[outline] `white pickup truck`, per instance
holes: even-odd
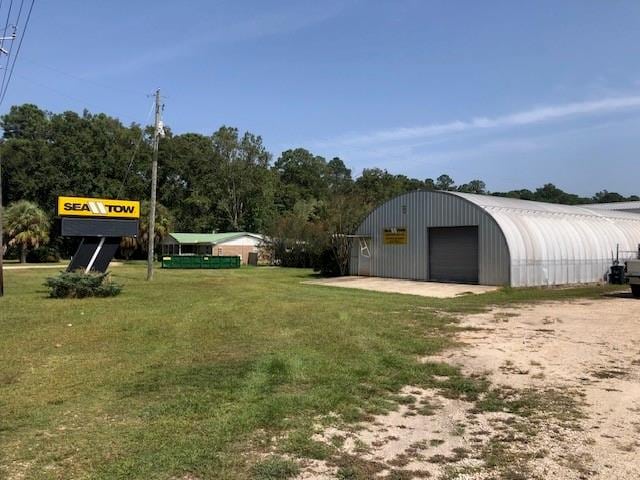
[[[640,258],[636,259],[628,260],[625,263],[625,277],[627,278],[631,288],[632,294],[635,298],[640,298]]]

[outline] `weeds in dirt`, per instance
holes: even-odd
[[[416,410],[418,414],[425,416],[431,416],[436,414],[441,407],[441,405],[437,404],[434,400],[424,399],[420,402],[420,406]]]
[[[331,460],[331,464],[338,467],[337,473],[336,475],[339,480],[369,480],[376,477],[375,476],[387,468],[385,465],[379,462],[370,461],[351,455],[343,454]]]
[[[509,319],[512,318],[520,316],[520,314],[519,313],[509,312],[498,312],[494,314],[493,322],[498,323],[505,323],[509,322]]]
[[[581,478],[585,478],[589,476],[592,476],[595,472],[587,466],[592,463],[593,459],[592,455],[586,454],[569,453],[564,455],[563,462],[567,467],[581,474]]]
[[[527,464],[533,454],[520,452],[514,449],[503,441],[496,439],[491,439],[481,452],[481,457],[484,461],[486,467],[493,469],[500,472],[500,479],[519,480],[528,480],[532,478],[530,470]]]
[[[300,471],[299,465],[294,461],[277,456],[272,456],[255,464],[252,469],[253,480],[285,480],[297,476]]]
[[[531,389],[517,390],[504,387],[488,391],[484,397],[475,404],[475,411],[482,412],[507,412],[522,417],[550,417],[564,424],[570,424],[583,417],[580,408],[580,403],[576,398],[578,392],[569,392],[551,388],[544,390]]]
[[[337,448],[341,448],[344,444],[346,440],[346,437],[342,435],[332,435],[330,439],[330,442],[333,446]]]
[[[438,454],[434,455],[427,460],[431,463],[457,463],[463,460],[469,456],[471,452],[467,449],[459,447],[452,449],[453,455],[449,456]]]
[[[286,440],[282,448],[283,452],[302,458],[307,458],[319,460],[324,460],[330,457],[332,453],[332,448],[327,444],[311,439],[312,432],[308,430],[302,430],[291,433]]]

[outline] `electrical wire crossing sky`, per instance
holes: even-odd
[[[4,37],[11,36],[15,24],[16,40],[2,40],[2,77],[0,114],[15,104],[32,103],[52,112],[87,110],[107,113],[127,123],[148,123],[149,94],[160,87],[165,98],[164,122],[176,134],[191,132],[210,134],[224,124],[260,135],[275,158],[285,149],[303,147],[328,158],[340,156],[357,176],[365,168],[376,167],[422,179],[448,173],[458,184],[482,178],[491,191],[530,188],[551,182],[565,190],[585,196],[606,188],[626,195],[639,194],[636,171],[640,144],[640,1],[603,2],[576,0],[531,2],[463,2],[403,0],[258,1],[124,2],[89,2],[77,0],[58,2],[3,0],[0,9]]]

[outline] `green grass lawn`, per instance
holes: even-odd
[[[0,478],[54,479],[83,478],[110,479],[178,479],[190,474],[199,479],[279,478],[263,472],[271,466],[254,466],[262,454],[274,449],[302,457],[322,455],[308,438],[315,420],[334,413],[336,421],[354,421],[393,407],[393,393],[406,384],[432,386],[435,373],[451,375],[444,394],[474,396],[483,387],[480,381],[464,378],[448,365],[419,363],[418,358],[450,346],[455,325],[453,317],[442,312],[473,312],[489,304],[601,295],[603,287],[554,290],[505,290],[483,295],[444,300],[300,284],[311,276],[311,271],[273,268],[245,268],[237,270],[158,270],[153,283],[144,282],[145,268],[140,263],[113,268],[114,280],[125,285],[121,296],[107,299],[57,300],[47,298],[42,281],[55,270],[15,270],[6,272],[6,296],[0,299]],[[289,441],[277,440],[290,433]]]

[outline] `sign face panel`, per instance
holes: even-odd
[[[408,240],[407,228],[386,228],[383,232],[383,244],[388,245],[406,245]]]
[[[115,218],[121,218],[138,219],[140,216],[140,202],[136,201],[108,199],[77,197],[68,197],[60,196],[58,199],[57,211],[59,216],[88,217]]]
[[[59,221],[61,235],[67,237],[81,237],[90,236],[104,237],[138,236],[139,220],[135,219],[115,218],[79,217],[62,217]]]

